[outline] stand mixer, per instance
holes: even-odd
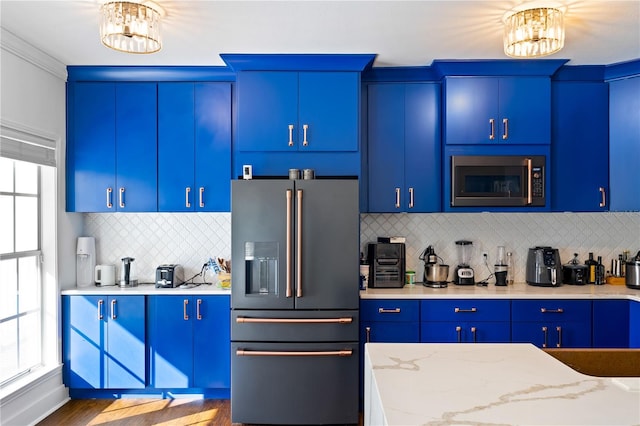
[[[442,262],[442,258],[436,255],[432,246],[430,245],[423,252],[419,259],[424,261],[424,272],[423,285],[427,287],[436,288],[444,288],[448,286],[447,280],[449,273],[449,266],[438,262],[438,258]]]
[[[472,247],[473,242],[466,240],[459,240],[455,242],[457,248],[459,265],[456,268],[454,283],[457,285],[475,285],[474,273],[473,269],[469,265]]]

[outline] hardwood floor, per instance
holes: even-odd
[[[178,399],[92,399],[88,400],[72,400],[43,420],[37,426],[54,426],[97,425],[120,426],[166,425],[209,425],[222,426],[231,425],[230,406],[229,400]]]

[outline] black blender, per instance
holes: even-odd
[[[459,240],[455,242],[457,248],[459,264],[456,268],[454,283],[457,285],[474,285],[475,283],[473,270],[469,265],[472,247],[472,242],[467,240]]]

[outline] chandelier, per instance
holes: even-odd
[[[542,7],[523,10],[506,15],[504,22],[504,51],[507,56],[518,58],[529,58],[546,56],[557,52],[563,48],[565,36],[562,11],[555,8],[546,8]]]
[[[128,53],[143,54],[153,53],[161,50],[160,29],[160,20],[163,10],[153,2],[147,1],[139,3],[124,1],[109,1],[101,6],[100,38],[104,45],[115,50]]]

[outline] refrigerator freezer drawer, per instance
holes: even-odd
[[[232,366],[231,411],[233,423],[265,424],[358,424],[358,343],[258,343],[234,342],[232,346]]]
[[[359,310],[315,311],[295,311],[289,310],[285,311],[259,310],[232,310],[231,327],[231,341],[291,342],[342,342],[357,341],[359,337]]]

